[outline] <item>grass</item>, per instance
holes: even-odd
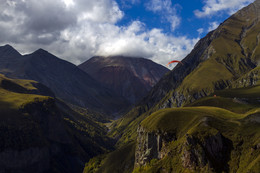
[[[246,103],[246,102],[239,101],[233,98],[226,98],[218,96],[215,97],[211,96],[209,97],[205,97],[194,102],[190,104],[185,105],[185,107],[189,107],[206,106],[210,106],[222,108],[230,111],[236,113],[244,113],[248,112],[248,111],[258,107],[258,105],[254,105]]]
[[[227,120],[234,119],[234,120],[244,118],[245,115],[241,114],[237,114],[221,108],[204,106],[202,107],[193,107],[175,108],[171,108],[160,110],[154,113],[144,120],[141,124],[144,127],[149,131],[154,131],[158,130],[163,131],[174,131],[181,132],[185,129],[189,129],[191,127],[204,117],[211,117],[225,119]]]
[[[47,96],[43,96],[31,94],[25,94],[10,92],[6,90],[0,88],[0,108],[1,110],[6,109],[13,109],[17,110],[22,107],[22,106],[35,101],[40,101],[40,102],[44,100],[51,98]]]
[[[257,85],[255,86],[243,88],[229,89],[227,89],[219,91],[215,91],[215,93],[214,94],[218,96],[224,97],[235,98],[233,97],[240,98],[255,99],[259,99],[260,97],[260,85]]]
[[[93,159],[85,165],[84,173],[90,173],[92,172],[103,173],[120,172],[131,173],[133,169],[134,163],[135,143],[131,142],[133,143],[128,143],[128,144],[122,147],[121,147],[114,151],[110,153],[105,157],[100,156]]]
[[[28,90],[33,90],[38,89],[33,86],[35,85],[33,84],[38,83],[38,82],[32,80],[16,79],[11,79],[6,77],[2,74],[0,72],[0,82],[1,84],[2,80],[7,80],[12,82],[18,85],[19,85],[24,88]]]
[[[29,80],[11,79],[8,78],[1,74],[0,75],[0,110],[17,110],[21,108],[25,105],[32,102],[37,101],[41,101],[49,99],[51,97],[46,96],[42,96],[33,94],[30,94],[18,93],[12,90],[12,91],[7,90],[9,89],[8,86],[5,86],[5,88],[1,87],[3,81],[8,81],[12,82],[7,84],[10,84],[12,88],[15,84],[16,85],[18,86],[14,88],[22,88],[25,90],[33,90],[37,89],[33,86],[34,83],[38,83],[37,82]]]
[[[213,59],[209,59],[201,64],[200,67],[195,70],[189,75],[185,78],[179,88],[179,90],[187,90],[187,89],[191,92],[197,92],[202,90],[203,89],[208,89],[206,88],[213,89],[214,89],[215,85],[214,83],[220,81],[220,80],[224,81],[229,79],[233,77],[233,76],[224,66],[217,62]]]

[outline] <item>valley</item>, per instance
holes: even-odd
[[[0,172],[21,173],[39,172],[68,173],[74,172],[95,173],[139,173],[208,172],[217,173],[221,172],[256,173],[260,172],[260,47],[259,43],[260,23],[260,0],[256,1],[238,11],[197,42],[192,51],[178,64],[171,70],[150,60],[140,57],[123,56],[119,55],[107,56],[95,56],[78,65],[73,64],[58,57],[43,49],[38,49],[32,53],[22,55],[9,44],[0,47]]]

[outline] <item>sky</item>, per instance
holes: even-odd
[[[198,40],[205,36],[210,31],[216,29],[218,25],[238,10],[253,2],[255,0],[40,0],[0,0],[0,45],[10,44],[22,54],[27,54],[35,51],[40,48],[44,49],[59,57],[77,65],[85,61],[94,56],[107,56],[120,55],[147,58],[165,66],[170,60],[181,60],[191,51]]]

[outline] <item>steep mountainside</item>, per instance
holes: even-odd
[[[168,69],[147,59],[130,57],[117,56],[103,57],[98,56],[92,58],[78,66],[79,68],[91,75],[95,79],[107,87],[114,90],[117,94],[122,96],[126,98],[132,104],[136,103],[145,96],[148,92],[159,80],[165,73],[169,71]]]
[[[211,94],[216,90],[220,90],[229,87],[237,87],[254,85],[258,79],[257,72],[260,54],[259,55],[260,48],[258,40],[260,27],[259,17],[260,9],[260,0],[258,0],[237,12],[220,25],[216,30],[211,32],[197,43],[189,55],[182,61],[184,65],[178,65],[169,73],[164,76],[142,101],[142,102],[133,109],[120,120],[114,124],[116,126],[114,135],[118,131],[122,132],[126,128],[126,134],[136,133],[133,129],[137,128],[137,125],[149,114],[159,109],[169,107],[179,107]],[[248,82],[244,86],[240,82],[245,81],[248,76],[250,79],[254,78],[255,82]],[[141,116],[144,112],[146,115]]]
[[[8,78],[0,74],[0,127],[1,131],[0,140],[0,172],[55,172],[59,173],[70,172],[82,172],[85,161],[112,148],[112,140],[105,136],[107,129],[88,118],[86,115],[75,112],[65,104],[49,96],[39,95],[38,94],[46,93],[53,94],[43,86],[34,81],[13,79]]]
[[[92,159],[86,164],[85,171],[94,170],[97,172],[111,172],[112,169],[115,172],[143,172],[147,173],[154,172],[228,172],[248,172],[257,173],[260,168],[260,105],[259,99],[260,97],[260,86],[224,90],[213,93],[215,96],[204,97],[182,108],[167,108],[154,112],[137,125],[135,140],[128,139],[127,143],[118,147],[118,149],[108,155]],[[127,154],[127,156],[120,159],[116,159]],[[136,151],[132,151],[134,147]]]
[[[120,111],[126,107],[128,103],[121,97],[117,96],[114,92],[110,90],[105,88],[100,84],[83,71],[76,66],[70,63],[60,59],[51,54],[44,50],[40,49],[31,54],[23,56],[18,53],[15,49],[8,45],[0,47],[0,71],[10,77],[17,78],[26,79],[30,79],[35,80],[47,86],[54,92],[56,96],[70,103],[108,113],[115,113]]]
[[[86,164],[85,170],[95,170],[102,172],[107,172],[120,168],[122,172],[220,172],[259,172],[260,168],[260,120],[259,103],[260,97],[259,74],[259,54],[260,48],[258,39],[260,28],[259,18],[260,10],[260,0],[256,1],[239,11],[221,24],[216,30],[211,32],[197,43],[189,55],[182,61],[184,65],[178,65],[163,77],[140,103],[123,117],[113,123],[110,135],[118,138],[117,149],[113,152],[100,158],[95,158]],[[115,159],[117,155],[123,155],[127,152],[129,156],[122,160]],[[135,148],[135,152],[129,152],[131,148]],[[112,159],[118,166],[112,164]],[[175,107],[170,109],[166,107]]]

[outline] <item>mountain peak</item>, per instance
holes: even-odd
[[[135,103],[139,101],[160,79],[165,73],[169,71],[168,69],[148,59],[138,57],[122,56],[112,56],[104,57],[100,56],[96,56],[79,65],[82,70],[86,72],[92,77],[101,83],[108,88],[113,90],[117,92],[117,94],[122,96],[126,98],[130,103]]]
[[[2,47],[10,48],[13,48],[11,45],[7,44]]]
[[[0,46],[0,52],[1,56],[8,56],[17,57],[22,55],[15,49],[11,46],[11,45],[7,44],[3,46]]]
[[[51,54],[49,52],[41,48],[40,48],[33,53],[35,54]]]

